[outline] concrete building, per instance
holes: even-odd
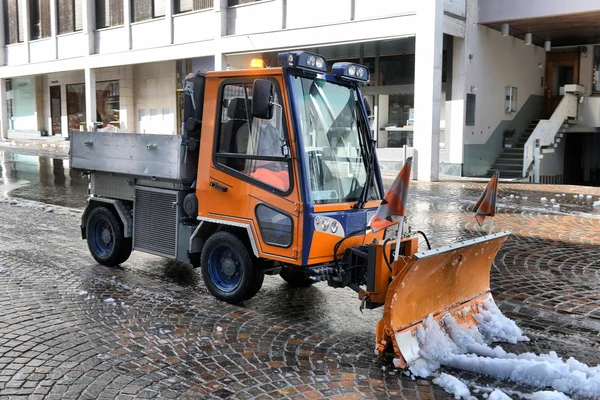
[[[373,78],[363,91],[374,111],[373,126],[381,167],[397,170],[409,152],[416,156],[415,179],[436,181],[440,174],[469,176],[486,175],[498,168],[503,176],[528,176],[537,171],[542,180],[592,183],[600,180],[594,159],[595,127],[600,125],[600,104],[593,95],[600,92],[600,47],[599,7],[594,0],[528,0],[432,0],[417,2],[382,0],[176,0],[37,0],[31,1],[7,0],[2,3],[0,70],[0,135],[4,139],[22,135],[69,135],[69,131],[99,129],[126,132],[177,134],[179,130],[183,79],[190,71],[247,68],[252,58],[260,55],[269,65],[275,65],[278,50],[305,49],[321,53],[331,62],[341,60],[356,61],[369,66]],[[583,169],[572,168],[576,160],[572,148],[580,146]],[[564,92],[567,100],[554,112]],[[536,124],[538,120],[554,115],[554,119]],[[562,125],[567,118],[576,124]]]

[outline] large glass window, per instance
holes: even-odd
[[[174,0],[174,13],[177,14],[186,12],[195,11],[213,8],[213,0]]]
[[[25,16],[24,11],[24,0],[4,0],[4,10],[3,14],[5,31],[6,44],[13,44],[23,42],[24,38]]]
[[[284,156],[283,152],[285,141],[282,107],[275,105],[272,119],[251,118],[251,109],[252,83],[229,84],[223,87],[220,130],[216,146],[217,150],[216,159],[218,163],[280,191],[285,192],[290,189],[290,166],[289,157]],[[274,100],[275,104],[280,104],[280,95],[276,92]]]
[[[32,40],[43,38],[51,37],[50,16],[50,0],[31,0],[29,4],[30,8],[29,10],[30,16],[30,35]]]
[[[93,122],[97,122],[97,128],[109,131],[116,131],[120,126],[119,81],[111,81],[107,82],[96,82],[96,114]],[[85,130],[87,125],[86,112],[85,84],[66,85],[67,97],[67,110],[69,130]]]
[[[164,16],[165,14],[165,0],[130,0],[132,5],[133,22],[137,22],[151,19]]]
[[[82,9],[82,0],[58,0],[58,15],[59,21],[58,26],[60,34],[68,33],[82,30],[83,26]]]
[[[123,0],[96,0],[96,29],[115,26],[119,26],[124,24],[123,4]]]
[[[368,154],[370,143],[367,138],[366,123],[360,115],[357,92],[352,88],[322,80],[299,77],[293,77],[293,91],[304,144],[303,156],[305,165],[308,169],[312,196],[314,203],[334,203],[358,201],[364,195],[363,190],[367,185],[365,200],[378,199],[379,195],[376,185],[371,164],[372,160]],[[370,182],[366,183],[368,175]]]

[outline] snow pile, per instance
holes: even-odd
[[[111,297],[104,299],[103,301],[107,303],[114,303],[115,301],[115,299]]]
[[[442,320],[443,327],[430,315],[417,330],[416,336],[419,343],[419,358],[410,365],[409,369],[412,374],[421,377],[427,377],[433,374],[440,366],[444,366],[480,374],[495,378],[544,389],[551,388],[559,392],[536,392],[537,399],[566,399],[561,392],[589,398],[600,398],[600,366],[590,367],[572,358],[565,361],[554,352],[538,355],[531,353],[516,354],[507,352],[500,346],[490,347],[488,343],[501,341],[512,343],[528,340],[514,322],[502,314],[492,299],[488,299],[474,316],[479,327],[464,328],[450,315],[446,315]],[[457,398],[468,398],[454,381],[441,375],[439,379],[440,385]],[[503,393],[496,393],[494,399],[504,399],[508,397]]]
[[[85,290],[82,290],[78,292],[78,295],[83,296],[83,295],[87,295],[89,293]]]
[[[532,400],[570,400],[570,398],[562,393],[554,391],[540,391],[533,393],[529,399]]]
[[[444,389],[447,392],[454,395],[455,399],[477,399],[474,397],[472,397],[470,391],[466,385],[461,381],[455,377],[445,373],[442,373],[441,375],[433,380],[433,383],[438,385]],[[502,398],[497,398],[499,400]]]
[[[592,195],[588,195],[587,194],[586,199],[592,199]]]
[[[600,208],[600,201],[596,201],[593,203],[593,207],[596,208]]]
[[[0,274],[7,274],[8,272],[9,271],[5,270],[1,265],[0,268]]]
[[[543,202],[547,201],[547,198],[546,197],[542,197],[540,200]]]
[[[502,391],[498,389],[496,389],[489,395],[488,400],[511,400],[511,397],[510,397]]]

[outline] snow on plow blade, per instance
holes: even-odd
[[[478,312],[478,306],[491,297],[490,288],[490,269],[496,255],[511,232],[501,232],[418,253],[404,259],[399,259],[394,265],[394,277],[387,291],[383,317],[377,326],[377,353],[382,356],[389,342],[393,344],[395,356],[394,364],[400,368],[405,368],[419,357],[419,347],[415,335],[417,329],[430,314],[438,321],[446,315],[450,314],[462,325],[466,327],[476,325],[473,314]]]

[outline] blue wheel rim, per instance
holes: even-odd
[[[114,232],[108,221],[104,218],[96,218],[92,223],[91,229],[92,243],[94,252],[101,257],[108,257],[113,251],[115,244]]]
[[[241,267],[241,260],[238,254],[228,246],[224,245],[219,245],[209,254],[208,267],[210,278],[211,280],[218,289],[224,292],[231,292],[239,286],[242,278]]]

